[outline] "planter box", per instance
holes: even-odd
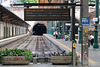
[[[21,65],[25,64],[26,65],[30,63],[30,60],[26,60],[24,56],[3,56],[2,58],[2,62],[1,60],[2,64],[23,64]]]
[[[35,57],[34,56],[33,61],[34,64],[41,63],[50,63],[50,59],[52,58],[49,57]]]
[[[54,56],[52,57],[51,58],[51,63],[56,64],[70,64],[72,61],[72,56]]]
[[[71,64],[72,60],[72,56],[54,56],[52,57],[51,58],[51,63],[54,64]],[[77,55],[76,60],[76,64],[79,64],[79,57]]]

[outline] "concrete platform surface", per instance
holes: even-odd
[[[58,65],[46,64],[30,64],[28,65],[0,65],[0,67],[71,67],[68,65]]]
[[[88,60],[89,58],[88,63],[89,61],[88,65],[89,63],[89,67],[100,67],[100,42],[99,45],[99,49],[94,49],[91,45],[91,48],[90,46],[88,50],[89,52],[88,56],[89,54]],[[72,51],[72,42],[70,40],[66,41],[63,39],[55,39],[55,37],[53,37],[53,36],[49,34],[45,34],[46,37],[50,39],[50,40],[61,48],[67,51]],[[76,50],[77,54],[81,56],[81,44],[78,44],[77,42]],[[81,59],[80,57],[80,61],[81,63]],[[85,67],[85,66],[84,65],[84,67]]]
[[[51,63],[49,64],[35,64],[31,63],[33,64],[30,63],[29,65],[0,65],[0,67],[74,67],[71,65],[52,65]],[[77,67],[91,67],[89,66],[74,66]]]

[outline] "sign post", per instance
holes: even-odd
[[[83,39],[82,52],[82,60],[83,58],[82,62],[83,60],[82,64],[87,66],[88,64],[88,26],[90,23],[90,18],[88,17],[82,17],[82,21],[83,29]]]
[[[77,66],[76,65],[76,41],[73,41],[73,67]]]

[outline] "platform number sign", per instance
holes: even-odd
[[[90,23],[90,18],[88,17],[82,17],[82,25],[89,25]]]

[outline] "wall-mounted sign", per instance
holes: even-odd
[[[88,17],[82,17],[82,25],[89,25],[90,23],[90,18]]]
[[[98,21],[98,18],[93,18],[93,21],[96,22]]]
[[[69,21],[70,19],[70,9],[24,9],[24,20],[27,21]]]

